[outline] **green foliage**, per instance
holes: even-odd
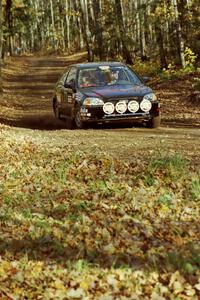
[[[81,273],[82,272],[85,270],[88,270],[90,266],[90,264],[85,260],[80,259],[75,263],[74,267],[77,271]]]
[[[193,72],[195,69],[195,64],[197,59],[197,55],[195,55],[193,51],[190,48],[186,47],[185,50],[184,54],[185,56],[185,61],[186,65],[184,69],[177,69],[176,65],[173,63],[168,64],[168,66],[165,70],[165,67],[160,74],[159,73],[161,79],[164,80],[170,80],[174,78],[179,77],[186,74]],[[198,79],[197,81],[197,89],[198,87]]]
[[[148,186],[153,186],[155,183],[155,179],[152,175],[150,171],[150,174],[148,173],[145,175],[143,181],[144,179],[144,184]]]
[[[200,200],[200,178],[196,177],[197,178],[192,178],[192,180],[190,190],[191,195],[193,200]]]
[[[195,53],[188,47],[186,47],[184,52],[186,67],[185,65],[185,70],[186,72],[190,72],[195,70],[195,63],[197,58],[197,54],[196,56]]]
[[[94,192],[98,190],[102,196],[106,196],[104,197],[111,195],[112,191],[112,190],[108,188],[106,181],[98,179],[95,181],[90,181],[88,182],[88,186],[91,192]]]
[[[183,176],[186,172],[186,168],[187,164],[186,160],[182,157],[182,155],[178,153],[170,155],[168,153],[162,152],[158,150],[155,154],[156,157],[150,161],[150,163],[146,171],[154,176],[156,174],[164,174],[165,177],[168,177],[174,180],[179,178]]]
[[[191,251],[191,253],[190,257],[189,255],[188,257],[186,253],[180,253],[173,251],[175,252],[171,252],[168,254],[169,266],[170,266],[176,269],[181,269],[184,273],[189,274],[194,274],[199,265],[198,260],[199,262],[199,255],[196,251],[196,253],[192,253],[194,251]],[[188,249],[189,248],[192,246],[188,245]]]
[[[172,195],[169,193],[164,193],[164,194],[160,196],[157,200],[157,203],[163,204],[169,206],[172,204]]]
[[[160,71],[159,72],[160,68],[159,63],[156,61],[151,61],[143,63],[144,62],[139,61],[135,63],[133,67],[134,69],[138,74],[150,76],[154,76],[158,75]]]
[[[170,63],[167,68],[167,69],[164,68],[160,74],[160,78],[164,80],[169,80],[175,78],[177,74],[176,72],[176,68],[174,64],[172,63]]]

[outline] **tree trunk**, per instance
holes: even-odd
[[[104,56],[103,45],[103,41],[102,30],[101,25],[99,19],[100,21],[100,5],[99,0],[93,0],[92,4],[94,17],[94,31],[95,37],[96,49],[96,53],[100,60],[102,60]]]
[[[157,41],[159,49],[160,65],[162,69],[165,68],[167,68],[167,63],[165,50],[164,46],[163,35],[162,31],[161,24],[157,23],[159,24],[156,23],[156,29]]]
[[[143,5],[143,1],[140,0],[140,5],[139,9],[140,9],[139,15],[140,25],[140,51],[141,59],[142,61],[146,59],[146,45],[145,32],[144,11]]]
[[[54,16],[54,12],[53,1],[51,0],[50,1],[51,17],[52,34],[52,45],[51,45],[54,51],[55,49],[56,51],[57,46],[56,48],[56,32],[55,25]]]
[[[153,30],[152,23],[150,21],[151,12],[151,8],[150,3],[147,2],[146,10],[147,14],[147,19],[149,20],[148,22],[148,26],[149,40],[152,45],[153,42]]]
[[[2,86],[2,71],[1,73],[2,67],[2,49],[3,37],[3,33],[2,18],[2,0],[0,0],[0,95],[3,91]]]
[[[136,41],[138,45],[140,41],[140,25],[139,10],[139,4],[138,0],[135,0],[134,5],[135,3],[135,8],[136,14],[135,18],[136,26]]]
[[[61,0],[58,0],[58,11],[59,19],[57,15],[57,21],[59,25],[59,31],[60,35],[59,33],[58,46],[60,50],[61,48],[61,51],[64,51],[66,48],[65,39],[64,24],[64,20],[62,12],[63,12],[63,4]]]
[[[33,34],[33,46],[35,51],[37,51],[39,49],[38,42],[39,38],[38,34],[40,31],[40,27],[38,23],[38,19],[37,15],[39,10],[38,0],[35,0],[33,1],[34,5],[35,13],[36,17],[33,22],[34,22],[33,29],[35,31],[32,31],[36,34]]]
[[[76,50],[76,51],[80,51],[81,47],[80,48],[81,33],[79,27],[79,17],[75,14],[73,14],[73,25],[74,29],[73,31],[74,39],[73,37],[74,42],[74,46]],[[78,8],[79,2],[78,4],[77,0],[73,0],[73,10],[76,12],[78,12]]]
[[[8,51],[11,56],[12,56],[13,52],[13,45],[12,41],[13,29],[12,10],[12,0],[7,0],[6,3],[6,10],[5,15],[6,13],[6,19],[8,31]]]
[[[69,9],[70,9],[69,2],[70,1],[66,0],[65,2],[66,18],[65,16],[66,24],[66,46],[69,53],[71,45],[70,40],[70,24]]]
[[[115,5],[117,21],[118,21],[119,32],[122,48],[122,53],[123,57],[125,60],[127,64],[133,64],[133,63],[130,52],[129,51],[127,47],[127,40],[125,27],[123,21],[122,9],[121,2],[120,0],[115,0]]]
[[[180,61],[182,68],[185,68],[186,63],[185,65],[184,48],[184,42],[182,36],[182,30],[179,18],[179,13],[177,4],[177,0],[173,0],[174,9],[175,19],[176,26],[176,30],[178,41],[179,55]]]
[[[87,1],[85,0],[79,0],[79,9],[81,16],[82,19],[81,26],[82,24],[81,28],[85,44],[86,44],[87,56],[88,61],[93,61],[93,54],[91,42],[91,34],[89,28],[88,10]]]

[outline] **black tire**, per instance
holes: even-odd
[[[58,104],[57,99],[54,98],[53,101],[53,108],[54,114],[56,118],[56,119],[60,119],[60,114]]]
[[[153,117],[147,124],[148,127],[151,128],[156,128],[160,127],[161,123],[161,116],[159,115],[160,116]]]
[[[84,129],[85,127],[85,123],[81,120],[80,115],[80,109],[78,105],[76,104],[74,112],[74,124],[76,129]]]

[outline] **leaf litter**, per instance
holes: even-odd
[[[103,300],[114,299],[185,299],[198,300],[200,296],[200,225],[199,221],[200,209],[200,171],[182,157],[172,153],[161,152],[158,161],[156,153],[151,153],[151,159],[137,158],[137,163],[120,160],[97,146],[80,151],[77,147],[60,137],[56,138],[31,130],[19,134],[5,126],[1,126],[0,171],[0,224],[1,228],[0,245],[0,299],[99,299]]]

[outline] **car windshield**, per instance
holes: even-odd
[[[88,68],[80,69],[78,75],[78,86],[82,88],[90,87],[95,86],[101,86],[118,85],[141,84],[141,82],[137,75],[131,70],[127,67],[121,66],[100,66],[98,67],[92,68]]]

